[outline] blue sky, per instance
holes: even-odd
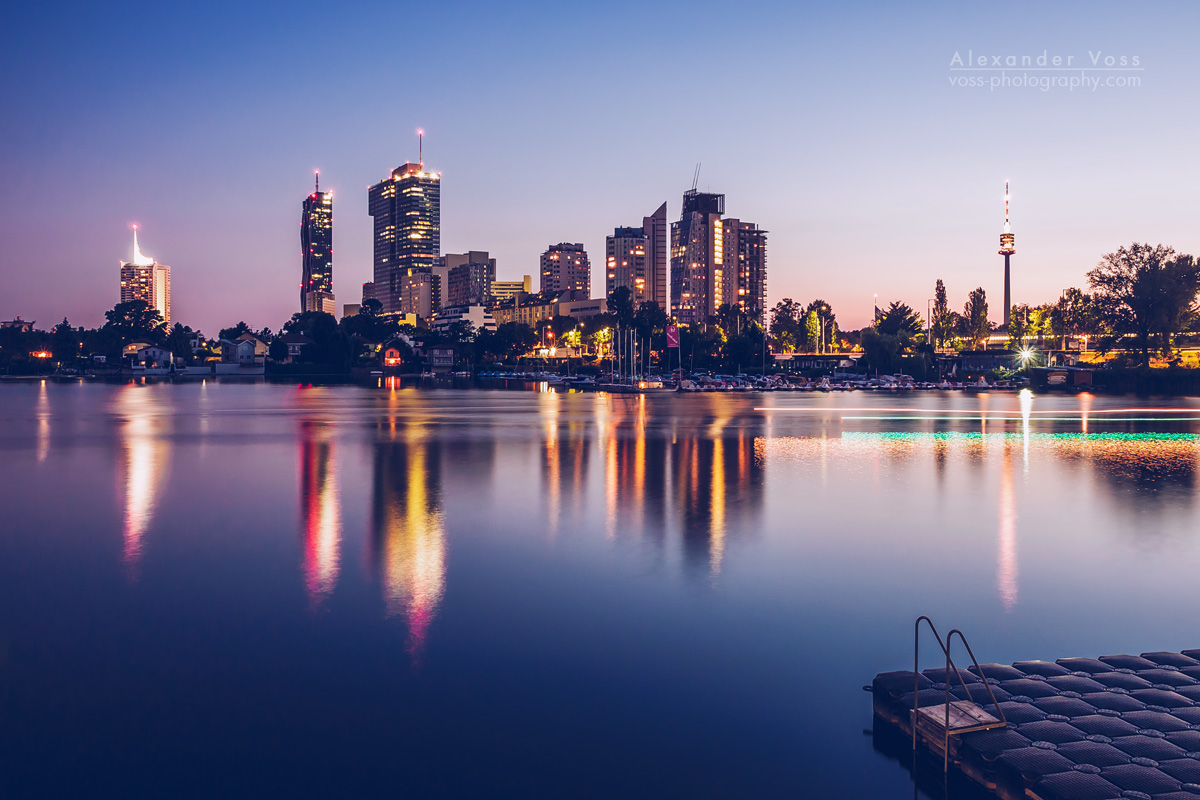
[[[1014,301],[1044,303],[1084,278],[1101,254],[1133,240],[1160,242],[1197,254],[1195,34],[1200,8],[1193,3],[967,4],[635,3],[215,3],[26,4],[12,9],[5,29],[0,132],[7,189],[3,196],[0,316],[95,325],[117,299],[118,261],[130,257],[130,222],[141,224],[143,250],[173,267],[174,317],[210,333],[239,320],[276,329],[296,309],[299,268],[298,217],[316,167],[335,194],[335,287],[339,303],[356,301],[371,268],[366,187],[416,155],[416,128],[426,129],[425,163],[443,173],[442,250],[488,249],[498,258],[500,279],[536,273],[538,255],[551,242],[582,241],[592,255],[594,292],[601,292],[604,236],[616,225],[636,224],[665,199],[672,218],[701,161],[700,188],[726,193],[726,212],[769,229],[769,297],[831,300],[844,328],[867,323],[874,293],[924,309],[936,278],[944,278],[955,308],[976,285],[988,290],[993,319],[999,319],[1003,180],[1013,181]],[[1142,71],[1090,75],[1138,77],[1141,86],[1086,89],[951,86],[951,58],[969,50],[990,55],[1062,55],[1088,67],[1093,54],[1138,57]]]

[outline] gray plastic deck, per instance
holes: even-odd
[[[970,688],[969,695],[951,674],[951,700],[976,702],[984,712],[1007,719],[1006,727],[952,735],[950,747],[950,766],[1006,799],[1027,798],[1031,800],[1197,800],[1200,796],[1200,649],[1179,653],[1167,652],[1023,662],[1010,665],[987,664],[961,671]],[[872,684],[875,714],[910,737],[915,675],[909,671],[879,673]],[[927,669],[916,679],[920,706],[945,706],[945,669]],[[942,760],[942,742],[922,737],[921,746]],[[981,681],[989,683],[999,708],[993,705]]]

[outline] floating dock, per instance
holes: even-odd
[[[1180,653],[1166,652],[1021,662],[1010,665],[988,664],[947,672],[946,668],[880,673],[871,686],[877,728],[882,723],[912,741],[915,718],[917,747],[936,758],[939,771],[943,763],[1006,800],[1200,800],[1200,649]],[[945,707],[948,681],[951,699],[950,708]]]

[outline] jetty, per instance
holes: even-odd
[[[871,685],[876,730],[912,746],[914,771],[918,755],[949,773],[955,771],[1004,800],[1106,800],[1177,800],[1200,799],[1200,649],[1037,661],[979,665],[964,638],[960,639],[972,664],[960,669],[949,656],[950,646],[961,633],[953,630],[944,642],[930,623],[929,628],[945,655],[945,666],[880,673]]]

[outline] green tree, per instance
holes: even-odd
[[[616,321],[624,328],[632,325],[636,312],[635,304],[632,291],[627,287],[622,286],[615,288],[608,298],[608,312],[616,317]]]
[[[988,317],[988,306],[984,289],[980,287],[972,290],[964,307],[964,312],[960,319],[960,334],[967,343],[968,347],[974,349],[978,348],[985,342],[991,331],[991,327]]]
[[[1025,339],[1032,334],[1029,320],[1030,320],[1031,309],[1026,303],[1011,306],[1007,329],[1010,346],[1021,348],[1025,347]]]
[[[142,337],[156,343],[164,336],[162,316],[156,308],[145,301],[141,299],[118,303],[110,310],[105,312],[106,322],[105,327],[116,332],[126,341]]]
[[[819,316],[815,310],[806,312],[804,320],[805,330],[805,348],[807,352],[814,353],[818,351],[821,335],[821,328]]]
[[[949,308],[946,289],[942,279],[937,279],[935,287],[935,295],[930,328],[932,334],[934,347],[945,347],[953,335],[953,314]]]
[[[770,336],[773,349],[778,352],[787,353],[794,352],[803,340],[801,318],[803,311],[802,307],[790,298],[785,298],[776,304],[772,311],[771,316]]]
[[[893,301],[881,314],[875,327],[881,334],[898,336],[904,334],[911,338],[920,334],[924,327],[924,322],[918,313],[905,303]]]
[[[1200,290],[1200,266],[1192,255],[1177,254],[1172,247],[1135,243],[1103,256],[1098,265],[1088,273],[1089,284],[1096,294],[1097,305],[1102,319],[1116,336],[1133,335],[1140,364],[1148,365],[1152,349],[1167,357],[1172,353],[1174,334],[1190,327],[1196,318],[1196,298]],[[1115,339],[1105,345],[1115,344]]]
[[[817,314],[821,330],[820,340],[823,353],[826,346],[831,346],[836,339],[836,316],[830,304],[822,299],[816,299],[809,303],[805,312]]]
[[[173,356],[185,359],[190,359],[192,355],[191,340],[195,334],[190,327],[175,322],[163,345],[172,352]]]
[[[75,362],[80,353],[81,338],[79,332],[73,329],[65,316],[61,323],[55,326],[52,331],[50,348],[55,360],[61,364],[69,365]]]
[[[231,341],[236,340],[238,337],[247,333],[252,333],[250,326],[245,321],[239,321],[235,326],[221,329],[219,335],[219,339],[227,339]],[[298,316],[294,314],[293,320]]]

